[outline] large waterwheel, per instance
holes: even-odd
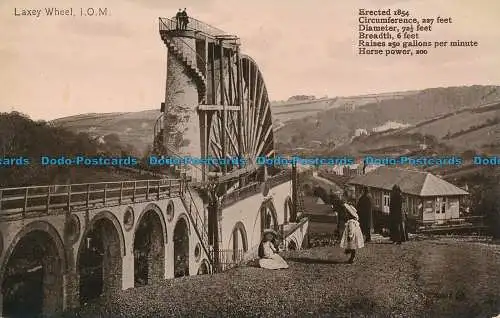
[[[209,156],[219,159],[241,157],[245,159],[248,165],[254,164],[257,157],[273,157],[274,151],[272,116],[267,91],[263,77],[257,65],[250,57],[243,55],[239,60],[240,66],[236,57],[230,60],[224,80],[224,89],[221,93],[221,87],[217,84],[217,96],[224,96],[224,105],[241,105],[238,111],[227,111],[224,126],[223,111],[218,111],[213,113],[209,121],[208,152]],[[234,166],[228,166],[227,171],[238,169]],[[215,168],[220,171],[224,168],[220,166]],[[241,81],[237,80],[240,71]],[[238,89],[238,82],[242,83]]]

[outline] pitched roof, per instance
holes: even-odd
[[[469,193],[459,188],[454,185],[427,172],[421,171],[383,166],[365,175],[355,177],[348,183],[356,185],[363,185],[369,187],[379,188],[387,190],[391,190],[395,184],[399,185],[403,193],[421,196],[441,196],[462,195],[466,195]]]

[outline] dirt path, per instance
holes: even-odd
[[[382,243],[370,244],[360,252],[355,264],[345,264],[346,257],[339,248],[326,247],[292,252],[285,255],[290,265],[288,270],[270,271],[248,266],[237,268],[222,274],[191,277],[165,281],[163,284],[124,291],[105,306],[91,306],[80,311],[82,317],[154,317],[177,316],[272,317],[427,317],[490,317],[500,312],[500,255],[489,246],[461,242],[420,241],[410,242],[400,246]]]

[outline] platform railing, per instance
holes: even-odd
[[[16,188],[6,188],[0,189],[0,217],[13,217],[20,216],[25,217],[55,214],[65,211],[70,211],[106,207],[132,203],[158,200],[164,198],[181,196],[184,190],[184,181],[180,179],[157,179],[155,180],[142,180],[132,181],[58,185],[35,186]]]
[[[223,31],[191,17],[189,17],[189,22],[185,30],[192,31],[202,32],[203,33],[214,37],[226,35],[227,34]],[[172,31],[179,30],[179,27],[175,17],[171,18],[163,18],[159,17],[159,28],[160,32],[163,31]]]

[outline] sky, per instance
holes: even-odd
[[[497,26],[500,1],[494,0],[274,0],[46,0],[1,0],[0,5],[0,112],[20,111],[35,119],[50,119],[90,112],[125,112],[158,109],[165,96],[167,51],[158,33],[158,16],[171,17],[180,8],[186,8],[191,16],[240,37],[242,42],[242,50],[256,61],[263,74],[270,100],[283,100],[293,95],[344,96],[474,84],[500,85],[500,30]],[[370,9],[399,8],[407,10],[415,17],[452,17],[453,24],[434,25],[434,30],[425,37],[430,40],[473,40],[480,42],[477,48],[445,48],[431,51],[425,56],[402,57],[362,56],[357,54],[358,12],[360,8]],[[52,17],[14,16],[14,9],[43,9],[47,7],[73,8],[77,14],[81,8],[107,8],[111,15],[103,17]]]

